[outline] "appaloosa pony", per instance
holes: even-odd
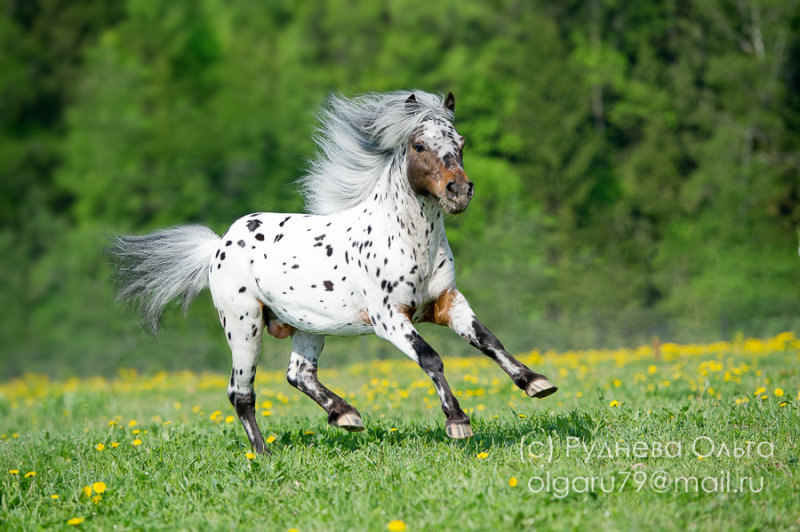
[[[322,112],[317,138],[319,153],[308,175],[301,180],[309,214],[257,213],[238,219],[221,238],[205,227],[189,226],[167,229],[143,236],[116,237],[113,250],[119,261],[120,299],[136,302],[154,331],[165,304],[179,296],[185,306],[208,285],[233,356],[232,370],[227,393],[255,451],[263,453],[266,447],[255,418],[254,379],[263,328],[277,338],[291,337],[292,351],[287,374],[288,382],[316,401],[327,412],[329,424],[355,432],[364,428],[359,412],[317,380],[317,365],[326,335],[357,335],[376,333],[415,361],[433,381],[446,417],[446,433],[453,438],[472,437],[469,418],[461,409],[444,376],[442,359],[417,332],[414,323],[430,322],[449,327],[496,362],[531,397],[543,398],[558,390],[549,380],[517,361],[479,321],[455,283],[454,261],[445,233],[443,214],[459,214],[467,208],[475,188],[463,170],[462,155],[464,140],[453,127],[454,99],[452,93],[445,98],[419,91],[402,91],[351,98],[332,96]]]

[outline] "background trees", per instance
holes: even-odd
[[[196,303],[185,322],[175,311],[166,316],[167,326],[156,343],[135,327],[133,315],[115,304],[102,240],[106,235],[190,222],[204,223],[221,232],[239,215],[258,210],[298,211],[303,205],[292,185],[313,153],[314,113],[331,89],[350,94],[410,87],[457,94],[457,128],[469,140],[464,162],[478,193],[468,213],[448,221],[462,287],[484,319],[511,348],[608,346],[648,341],[654,336],[684,340],[770,333],[798,326],[800,193],[800,8],[797,0],[591,2],[443,1],[423,6],[411,1],[298,3],[290,7],[269,3],[190,2],[33,0],[7,3],[0,13],[0,300],[4,312],[0,335],[0,372],[8,375],[30,370],[107,372],[119,366],[168,367],[227,366],[226,352],[208,301]],[[328,342],[332,360],[389,353],[391,349],[370,339]],[[446,334],[435,333],[441,349],[458,352],[469,350]],[[282,359],[288,346],[270,340],[265,357]]]

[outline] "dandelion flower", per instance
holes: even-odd
[[[94,504],[98,504],[102,499],[102,495],[99,495],[99,494],[92,497],[92,501]]]
[[[132,443],[133,446],[138,446],[142,444],[142,442],[141,440],[137,438],[138,439],[133,440]]]
[[[230,415],[226,417],[225,420],[226,423],[232,423],[234,421],[234,417]]]
[[[314,431],[309,430],[304,432],[305,435],[313,435],[314,433]]]
[[[613,383],[614,387],[621,387],[622,384],[621,380],[617,379],[614,379]]]
[[[248,460],[252,460],[257,456],[252,452],[247,452],[245,455]]]
[[[100,494],[104,493],[106,491],[107,487],[105,483],[101,481],[92,484],[92,489],[93,489],[95,493]]]
[[[483,459],[488,458],[489,454],[486,452],[481,452],[477,454],[477,458],[479,459]]]
[[[512,488],[517,486],[518,484],[518,479],[515,477],[511,477],[508,482],[509,486],[512,487]]]
[[[137,421],[134,419],[133,419],[129,421],[128,426],[131,427],[135,426],[137,425]]]
[[[97,451],[104,451],[106,448],[106,446],[102,443],[98,443],[95,447]]]
[[[90,497],[92,493],[92,489],[90,485],[89,487],[88,485],[84,487],[82,491],[86,497]]]
[[[34,471],[28,471],[24,476],[24,478],[28,478],[36,476],[36,472]]]
[[[59,495],[57,494],[53,494],[49,496],[51,497],[50,498],[54,500],[59,499]]]
[[[112,448],[117,448],[119,445],[119,443],[115,441],[110,443]]]
[[[387,525],[387,529],[391,532],[402,532],[406,530],[407,526],[405,522],[401,520],[391,520]]]
[[[9,474],[13,475],[17,475],[19,474],[19,470],[17,469],[11,469],[10,471],[9,469]]]
[[[784,390],[781,388],[775,388],[774,391],[774,395],[777,397],[782,397],[784,394]]]
[[[273,435],[271,435],[266,439],[266,443],[271,444],[269,443],[273,443],[276,439],[277,438]]]
[[[610,407],[617,407],[619,406],[619,402],[616,400],[612,400],[609,404]]]
[[[754,396],[759,396],[765,392],[767,388],[763,387],[758,387],[754,393]]]
[[[133,434],[135,435],[141,433],[141,431],[142,430],[136,429],[132,431],[132,435]]]
[[[399,430],[395,427],[391,427],[389,431],[391,432],[395,432]]]
[[[69,519],[67,522],[68,525],[75,526],[79,525],[84,522],[85,518],[83,517],[76,517]]]

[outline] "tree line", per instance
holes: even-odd
[[[102,249],[107,236],[196,222],[223,232],[235,218],[253,211],[299,211],[303,204],[294,184],[314,155],[315,114],[329,92],[356,93],[414,88],[457,95],[456,127],[467,139],[464,162],[477,194],[466,214],[446,220],[460,285],[483,320],[514,350],[616,346],[661,339],[684,341],[770,333],[797,327],[800,286],[800,11],[797,0],[535,1],[347,2],[161,2],[157,0],[17,0],[0,7],[0,299],[4,318],[0,334],[2,375],[31,371],[108,373],[119,367],[226,367],[224,340],[207,297],[194,305],[185,321],[177,311],[168,314],[162,336],[154,342],[135,326],[135,316],[113,302],[112,268]],[[370,339],[328,342],[333,362],[390,354],[391,348]],[[444,332],[436,338],[445,354],[469,350]],[[289,345],[268,339],[267,358],[284,359]]]

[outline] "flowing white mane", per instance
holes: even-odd
[[[330,96],[319,115],[320,125],[314,139],[318,148],[318,154],[312,162],[309,173],[299,181],[305,200],[307,211],[314,214],[331,214],[357,205],[369,196],[378,180],[391,162],[397,148],[405,144],[418,126],[426,119],[441,118],[453,122],[453,113],[445,107],[443,97],[420,91],[397,91],[383,94],[372,93],[350,98],[334,94]],[[406,101],[412,93],[417,101],[407,105]]]

